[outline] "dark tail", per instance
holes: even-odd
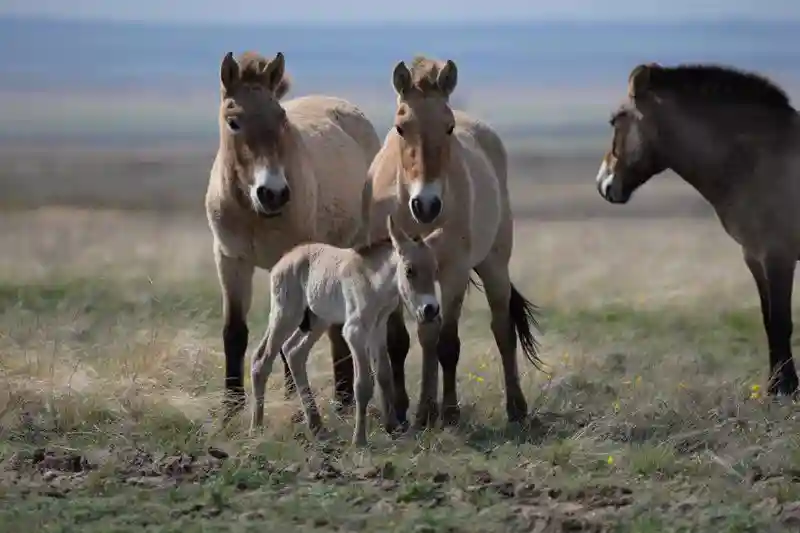
[[[544,364],[538,355],[540,345],[534,335],[531,326],[538,330],[539,326],[538,320],[539,308],[534,304],[528,300],[518,291],[516,287],[512,284],[509,305],[510,314],[523,351],[528,359],[538,370],[543,371]]]

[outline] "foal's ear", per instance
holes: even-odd
[[[267,88],[274,93],[278,99],[286,94],[289,88],[288,81],[284,81],[285,69],[285,59],[282,52],[277,52],[275,58],[267,63],[262,72]]]
[[[394,69],[392,78],[393,86],[398,95],[402,96],[411,88],[412,82],[411,74],[403,60],[397,63]]]
[[[449,97],[456,87],[458,78],[458,73],[456,65],[452,60],[447,60],[445,64],[439,72],[437,79],[437,85],[439,89],[445,96]]]
[[[628,94],[630,98],[635,98],[644,96],[650,88],[653,76],[661,67],[656,63],[650,63],[637,65],[630,73],[628,83]]]
[[[240,71],[238,63],[234,58],[232,52],[228,52],[223,58],[220,69],[220,78],[223,89],[227,92],[232,91],[240,76]]]
[[[395,222],[393,217],[390,213],[387,217],[387,225],[388,233],[394,248],[399,249],[409,241],[409,237],[407,235]]]

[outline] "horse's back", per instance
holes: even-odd
[[[469,116],[465,113],[457,111],[456,116],[457,129],[456,134],[462,148],[462,153],[472,188],[472,211],[471,220],[472,248],[471,259],[474,265],[483,260],[490,252],[497,240],[503,224],[509,218],[506,182],[506,155],[502,142],[494,131],[487,125]]]
[[[361,194],[369,165],[379,147],[379,140],[373,126],[364,113],[355,105],[341,98],[329,96],[313,95],[294,99],[285,103],[285,108],[292,123],[301,135],[310,157],[308,168],[314,173],[306,178],[316,180],[318,187],[317,212],[317,226],[320,230],[317,240],[339,246],[346,246],[360,228]]]

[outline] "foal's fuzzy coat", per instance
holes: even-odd
[[[437,264],[434,252],[425,241],[413,241],[395,225],[390,215],[387,220],[390,242],[382,242],[357,249],[336,247],[321,243],[305,244],[294,248],[277,262],[271,272],[271,306],[269,326],[252,359],[252,381],[254,401],[251,424],[251,432],[263,424],[265,386],[275,358],[282,346],[302,400],[303,408],[310,429],[316,436],[322,428],[322,421],[311,392],[306,369],[309,353],[315,343],[331,324],[344,324],[342,332],[355,361],[355,380],[354,389],[357,408],[353,445],[366,445],[366,408],[373,395],[373,364],[381,391],[385,428],[392,434],[399,424],[393,407],[394,397],[391,365],[386,346],[387,321],[401,301],[419,323],[438,320],[439,306],[435,291]]]

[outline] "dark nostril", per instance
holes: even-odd
[[[433,320],[438,315],[439,309],[438,305],[429,304],[425,304],[423,308],[423,317],[427,320]]]
[[[438,198],[434,198],[431,202],[430,209],[430,215],[434,217],[438,215],[440,212],[442,205],[442,204],[441,200],[437,197]]]
[[[412,198],[411,206],[412,212],[415,216],[419,216],[420,215],[421,207],[421,202],[418,198],[414,198],[413,200]]]
[[[281,205],[288,203],[290,199],[291,195],[290,190],[288,187],[284,187],[281,192],[279,200]]]
[[[267,187],[263,186],[259,186],[256,190],[256,195],[259,200],[263,205],[269,203],[271,196],[271,191]]]

